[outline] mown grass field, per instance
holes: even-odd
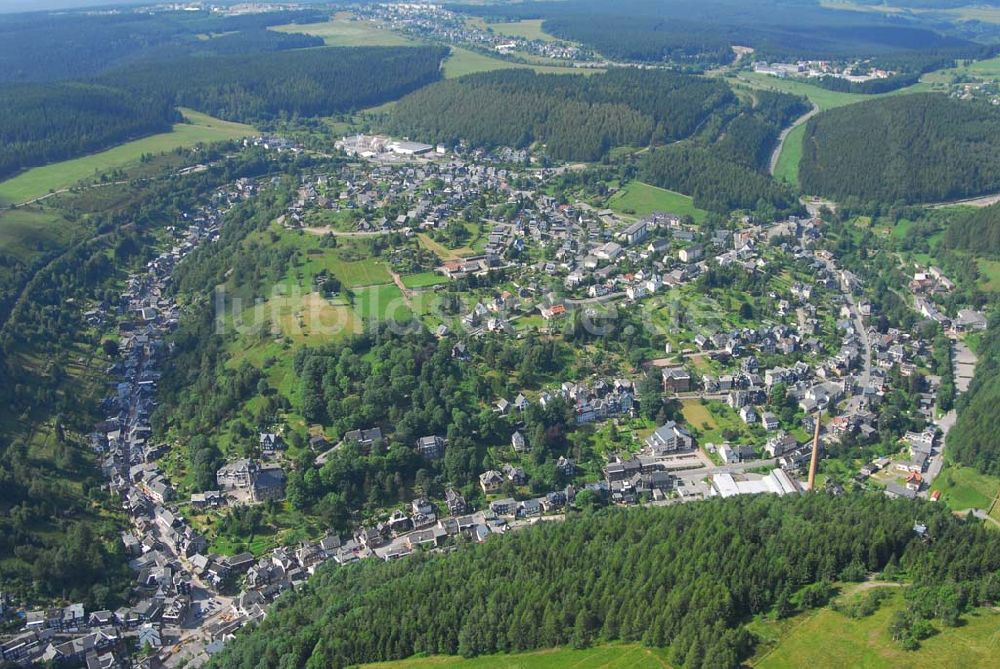
[[[663,669],[670,667],[665,650],[647,648],[634,644],[614,644],[579,650],[557,648],[517,654],[485,656],[466,660],[460,657],[446,656],[416,657],[401,661],[364,665],[365,669],[432,669],[456,667],[463,669],[554,669],[558,668],[591,669]]]
[[[327,46],[412,46],[419,43],[401,34],[381,28],[369,21],[353,20],[348,13],[338,13],[330,21],[311,24],[292,24],[274,27],[270,30],[287,33],[300,33],[320,37],[324,40]]]
[[[145,154],[158,154],[180,148],[189,148],[198,144],[242,138],[256,134],[255,129],[247,125],[225,121],[188,109],[181,109],[187,122],[175,124],[172,131],[129,142],[98,153],[31,169],[17,176],[0,183],[0,203],[21,203],[41,197],[50,192],[67,188],[83,180],[137,161]]]
[[[941,491],[941,501],[945,502],[953,510],[964,510],[974,508],[988,510],[1000,489],[1000,479],[980,474],[972,468],[959,466],[948,463],[931,485],[931,491]]]
[[[874,614],[866,618],[852,619],[829,608],[804,614],[787,622],[784,633],[779,633],[776,648],[750,664],[763,669],[800,669],[805,666],[814,669],[840,669],[846,667],[878,669],[907,669],[917,667],[983,667],[996,666],[996,657],[1000,647],[1000,614],[987,610],[979,610],[965,616],[964,624],[952,629],[935,623],[938,633],[920,642],[921,646],[917,651],[904,651],[890,638],[887,625],[893,613],[903,606],[902,592],[894,592]]]
[[[607,201],[606,206],[618,212],[642,217],[656,211],[685,215],[689,215],[698,223],[704,222],[707,212],[694,206],[692,197],[637,181],[633,181],[627,184]]]
[[[799,166],[803,152],[803,142],[805,135],[806,124],[804,123],[790,130],[784,142],[775,167],[774,176],[778,181],[784,181],[797,187],[799,183]]]
[[[447,283],[448,279],[442,275],[432,272],[423,272],[415,274],[403,276],[401,279],[403,283],[407,288],[412,289],[424,288]]]
[[[402,292],[394,283],[384,285],[370,286],[354,289],[354,308],[359,317],[364,320],[388,321],[392,320],[403,323],[410,321],[413,317],[413,313]]]

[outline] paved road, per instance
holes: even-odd
[[[773,176],[785,141],[792,130],[806,122],[820,111],[819,107],[814,104],[811,110],[797,119],[789,126],[780,133],[778,144],[771,155],[769,165],[769,173]]]

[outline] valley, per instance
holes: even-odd
[[[0,124],[0,462],[0,664],[120,667],[607,667],[988,666],[995,651],[1000,545],[999,354],[1000,244],[997,59],[1000,30],[986,8],[883,8],[811,1],[762,6],[687,0],[567,0],[561,3],[288,5],[152,5],[0,15],[0,93],[10,100]]]

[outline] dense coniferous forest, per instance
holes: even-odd
[[[732,44],[754,47],[756,55],[767,60],[799,57],[828,59],[842,57],[896,55],[928,50],[953,51],[956,57],[979,50],[978,44],[940,33],[941,24],[914,17],[887,17],[874,13],[837,11],[819,6],[814,0],[745,2],[741,0],[627,0],[611,3],[601,0],[571,0],[564,2],[533,2],[458,6],[465,13],[503,20],[543,18],[543,30],[564,39],[580,42],[609,58],[659,62],[665,59],[699,68],[733,61]]]
[[[266,27],[296,22],[304,23],[325,20],[325,13],[309,11],[286,11],[219,17],[208,12],[175,12],[145,13],[124,11],[116,14],[75,12],[0,15],[0,61],[5,65],[0,71],[0,82],[23,81],[48,81],[86,78],[114,67],[141,60],[168,60],[194,54],[203,55],[270,51],[323,45],[322,39],[299,34],[289,34],[267,31]]]
[[[874,100],[827,111],[808,121],[799,171],[802,187],[806,192],[843,199],[854,198],[861,202],[903,202],[908,203],[942,201],[1000,191],[1000,109],[985,102],[961,101],[934,94],[915,94]]]
[[[272,119],[282,114],[308,116],[338,113],[376,105],[401,96],[440,78],[440,63],[448,52],[442,47],[356,47],[290,51],[260,56],[255,54],[206,58],[193,57],[175,61],[137,65],[105,75],[99,81],[130,91],[133,95],[154,99],[166,98],[177,104],[230,120],[249,121]]]
[[[854,580],[893,563],[912,576],[919,601],[947,624],[958,624],[961,610],[1000,598],[1000,534],[955,518],[941,507],[859,494],[837,498],[817,494],[797,497],[754,496],[667,507],[602,511],[542,525],[443,555],[411,557],[393,564],[371,561],[346,567],[323,567],[304,588],[279,600],[259,629],[238,636],[211,665],[217,669],[290,666],[334,667],[406,657],[416,653],[475,655],[621,640],[670,647],[673,666],[718,668],[737,667],[752,651],[753,637],[741,625],[756,613],[783,615],[826,603],[834,580]],[[932,542],[922,542],[912,530],[915,521],[927,523]]]
[[[0,95],[6,102],[0,109],[0,179],[13,174],[23,168],[63,160],[146,135],[169,131],[173,122],[181,120],[180,114],[164,99],[138,98],[118,89],[105,86],[77,83],[21,84],[0,86]]]
[[[991,475],[1000,476],[1000,422],[997,418],[1000,413],[1000,323],[995,318],[982,340],[981,350],[977,352],[978,360],[974,377],[968,391],[959,398],[957,422],[947,436],[948,453],[955,461]]]
[[[953,215],[948,222],[942,242],[946,247],[968,251],[974,254],[992,256],[1000,255],[1000,203],[985,207]]]
[[[402,99],[394,109],[388,124],[394,132],[429,141],[453,144],[463,140],[475,146],[492,147],[506,145],[524,148],[536,142],[544,143],[549,156],[559,160],[600,160],[615,146],[642,146],[670,143],[697,135],[700,143],[712,146],[712,158],[735,163],[736,172],[765,168],[781,129],[809,108],[803,99],[782,93],[755,92],[752,104],[738,99],[722,81],[661,71],[620,69],[587,78],[573,75],[538,75],[528,70],[508,70],[474,75],[430,86]],[[740,197],[740,202],[762,198],[761,175],[755,175],[755,197]]]
[[[639,162],[639,178],[648,183],[690,195],[698,207],[722,213],[738,209],[784,212],[798,211],[800,206],[794,192],[785,184],[778,183],[767,175],[714,154],[711,149],[688,143],[683,143],[650,150]]]
[[[362,47],[288,51],[270,55],[193,56],[171,61],[136,64],[104,75],[94,83],[68,82],[0,85],[0,94],[10,101],[0,112],[0,179],[26,168],[75,157],[136,138],[170,130],[172,123],[181,120],[174,106],[185,106],[230,120],[264,122],[282,116],[313,116],[350,111],[392,100],[440,78],[440,62],[447,52],[439,47],[396,48],[390,47]]]
[[[573,75],[540,75],[528,70],[501,70],[438,83],[402,99],[393,111],[389,125],[395,132],[431,141],[454,144],[463,139],[475,146],[491,147],[502,146],[526,147],[535,142],[545,142],[549,156],[561,160],[598,160],[615,146],[641,146],[675,140],[689,136],[714,112],[735,101],[732,92],[723,82],[666,72],[619,70],[589,77]]]

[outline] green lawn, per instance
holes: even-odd
[[[272,30],[288,33],[301,33],[323,38],[327,46],[411,46],[419,43],[399,33],[383,29],[368,21],[353,20],[345,13],[341,13],[327,22],[310,24],[293,24],[273,27]]]
[[[415,657],[402,661],[363,665],[366,669],[431,669],[457,667],[464,669],[549,669],[564,668],[585,669],[664,669],[670,666],[666,658],[666,651],[659,649],[650,649],[634,644],[612,644],[582,650],[552,649],[515,654],[483,656],[468,660],[454,656]]]
[[[354,304],[356,312],[363,320],[387,320],[391,318],[399,322],[406,322],[412,319],[413,314],[400,289],[394,283],[385,285],[371,286],[360,288],[354,290]]]
[[[903,606],[902,593],[897,591],[871,616],[854,620],[827,607],[790,620],[775,649],[750,665],[766,669],[799,669],[806,666],[813,669],[853,667],[864,668],[963,667],[982,667],[995,666],[997,652],[1000,648],[1000,614],[987,610],[979,610],[965,616],[963,625],[952,629],[935,623],[938,633],[920,642],[921,647],[915,651],[904,651],[890,638],[888,624],[893,612]]]
[[[347,288],[353,288],[387,283],[392,280],[387,265],[381,260],[372,258],[364,260],[350,261],[337,260],[331,268],[337,277]]]
[[[432,272],[423,272],[417,274],[407,275],[402,277],[403,284],[408,288],[412,289],[428,287],[447,283],[448,279],[442,275]]]
[[[707,212],[695,206],[691,197],[672,191],[650,185],[637,181],[632,181],[626,185],[607,201],[606,206],[620,213],[626,213],[637,216],[644,216],[656,211],[685,215],[689,215],[698,223],[704,222]]]
[[[785,181],[797,187],[799,183],[799,172],[798,168],[802,157],[806,124],[804,123],[790,130],[785,140],[775,166],[774,177],[780,181]]]
[[[930,487],[932,491],[941,490],[941,499],[953,510],[965,510],[970,508],[989,509],[1000,488],[1000,479],[980,474],[971,468],[959,466],[948,463]]]
[[[51,191],[67,188],[82,180],[110,170],[123,167],[138,160],[144,154],[157,154],[170,151],[180,147],[192,147],[198,144],[239,138],[253,135],[257,132],[250,126],[221,120],[192,110],[182,109],[186,122],[174,125],[172,131],[129,142],[101,152],[78,158],[31,169],[0,184],[0,203],[20,203],[40,197]]]

